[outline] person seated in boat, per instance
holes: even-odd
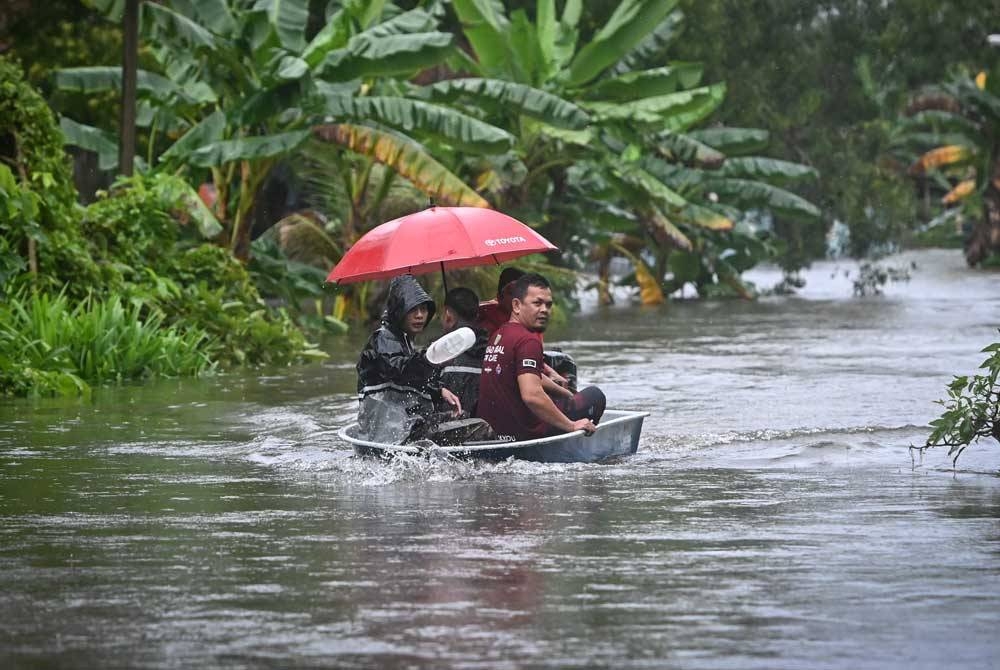
[[[487,334],[491,334],[510,319],[511,307],[511,290],[515,281],[525,274],[525,272],[513,266],[508,266],[500,274],[497,286],[496,299],[480,303],[478,308],[477,323]]]
[[[487,333],[476,323],[479,299],[473,290],[463,287],[457,287],[447,291],[441,316],[442,329],[445,335],[463,327],[470,327],[476,335],[475,344],[457,357],[445,363],[441,370],[441,383],[459,398],[462,408],[470,416],[474,416],[478,398],[480,373],[487,340]]]
[[[425,437],[433,431],[438,423],[461,412],[461,402],[451,391],[441,385],[437,368],[427,360],[423,351],[414,347],[413,338],[424,330],[436,311],[435,303],[412,275],[401,275],[392,279],[380,327],[372,333],[361,353],[357,366],[360,405],[358,419],[360,434],[374,442],[400,444]],[[438,399],[451,409],[443,414],[434,408]]]
[[[498,280],[496,300],[480,303],[477,319],[477,323],[487,334],[491,334],[510,319],[511,313],[512,294],[515,282],[526,273],[512,265],[502,271]],[[545,360],[542,367],[543,385],[546,391],[557,398],[575,392],[576,366],[571,356],[562,352],[544,352]]]
[[[513,287],[510,319],[489,336],[481,375],[477,414],[489,423],[500,439],[515,441],[525,440],[578,430],[593,433],[604,411],[606,400],[604,393],[594,385],[579,392],[553,399],[546,391],[542,382],[543,353],[541,335],[547,327],[553,304],[550,284],[542,275],[531,273],[519,278]]]

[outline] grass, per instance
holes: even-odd
[[[141,302],[127,303],[117,297],[104,300],[91,297],[74,304],[63,295],[23,292],[9,297],[0,307],[0,395],[57,395],[90,394],[91,386],[161,376],[196,376],[215,368],[207,352],[209,337],[201,330],[180,331],[173,327],[164,327],[162,317],[145,309]]]

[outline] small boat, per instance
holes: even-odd
[[[352,445],[358,456],[390,457],[396,454],[409,454],[414,455],[433,452],[463,459],[499,461],[511,458],[550,463],[604,463],[618,460],[636,453],[644,417],[649,416],[648,412],[617,410],[606,410],[594,434],[588,436],[581,431],[524,441],[508,442],[499,441],[466,443],[454,446],[440,446],[427,442],[400,445],[371,442],[357,436],[358,424],[351,424],[341,429],[337,435]]]

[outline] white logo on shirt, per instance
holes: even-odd
[[[531,359],[523,359],[521,364],[523,368],[524,367],[537,368],[537,364],[535,360]]]

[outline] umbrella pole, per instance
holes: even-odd
[[[440,262],[441,268],[443,287],[444,293],[446,297],[448,289],[446,277],[445,273],[444,262]]]

